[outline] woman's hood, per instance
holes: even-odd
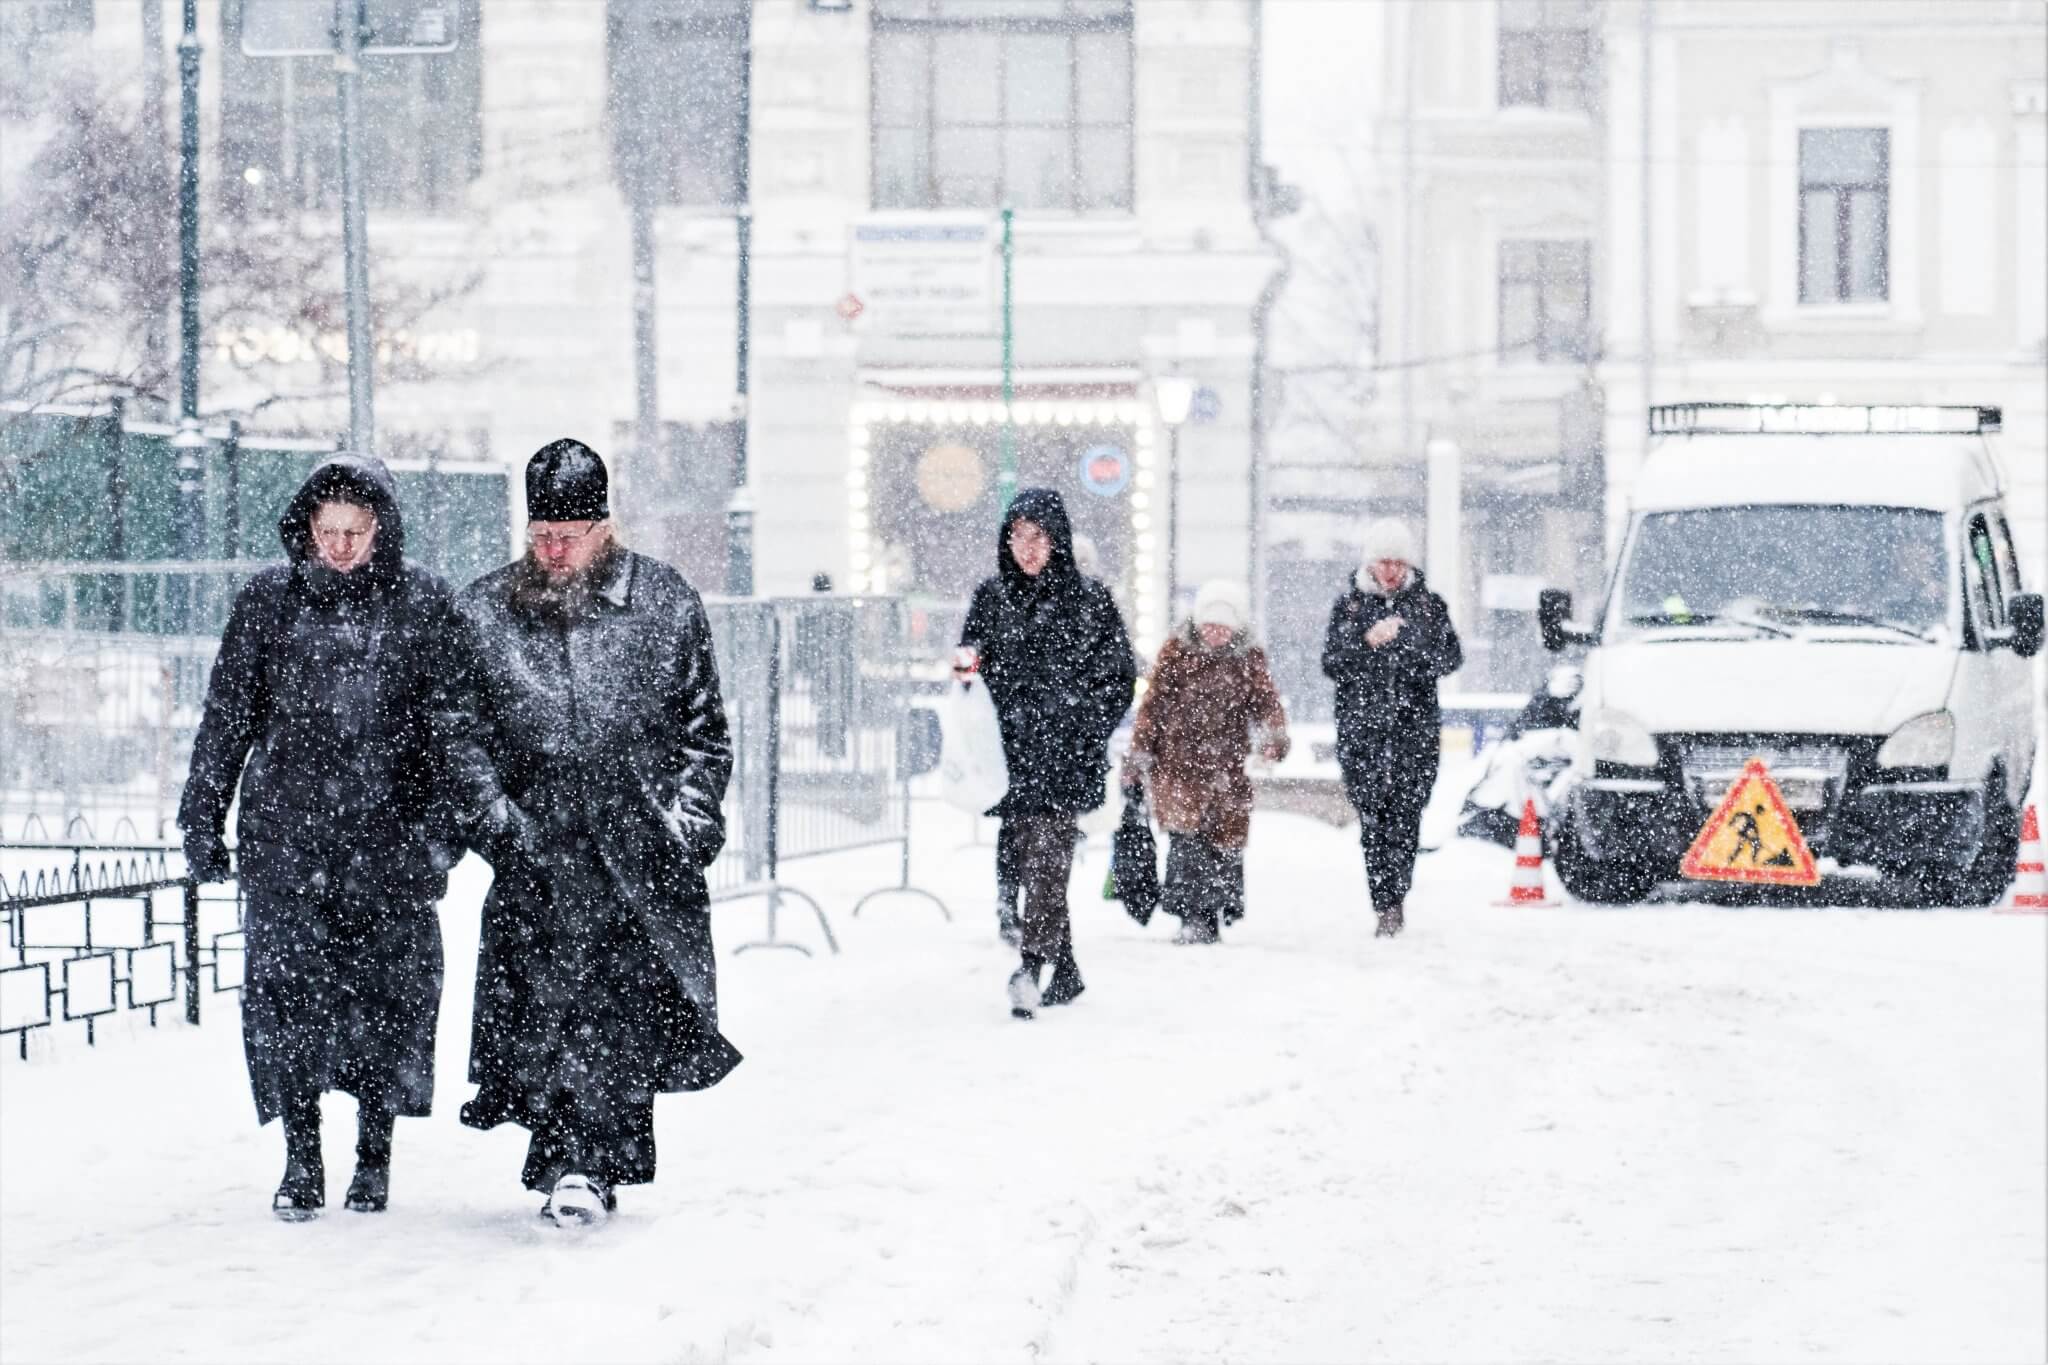
[[[311,472],[286,507],[278,523],[279,536],[289,559],[296,564],[312,558],[314,550],[309,521],[318,505],[344,492],[367,504],[378,519],[370,566],[393,571],[402,565],[404,533],[395,480],[383,462],[374,457],[345,453],[327,458]]]

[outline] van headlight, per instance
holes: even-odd
[[[1625,713],[1612,710],[1602,710],[1582,718],[1581,727],[1595,760],[1633,767],[1647,768],[1659,766],[1660,756],[1655,740],[1645,726]]]
[[[1954,718],[1950,712],[1942,710],[1913,717],[1898,727],[1880,748],[1875,761],[1881,768],[1926,768],[1947,767],[1953,754],[1955,731]]]

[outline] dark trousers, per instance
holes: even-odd
[[[1368,795],[1364,803],[1353,797],[1360,818],[1360,836],[1370,897],[1374,910],[1382,912],[1401,906],[1412,885],[1414,866],[1419,848],[1420,828],[1427,791],[1419,799],[1407,793],[1382,791]]]
[[[1160,908],[1181,919],[1185,927],[1207,938],[1215,938],[1223,924],[1242,918],[1244,911],[1244,870],[1242,850],[1225,849],[1196,834],[1171,834]]]
[[[1071,951],[1068,887],[1075,855],[1077,828],[1073,814],[1052,812],[1026,812],[1005,816],[1005,831],[1015,827],[1016,863],[1022,896],[1020,920],[1022,953],[1052,961]]]

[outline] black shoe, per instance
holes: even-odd
[[[1086,988],[1076,964],[1070,956],[1059,961],[1041,994],[1040,1002],[1043,1007],[1053,1007],[1072,1003]]]
[[[273,1197],[273,1212],[280,1221],[301,1222],[315,1218],[324,1206],[324,1171],[320,1162],[315,1159],[311,1161],[288,1160],[285,1176]]]
[[[1402,906],[1396,905],[1378,913],[1378,923],[1374,937],[1393,937],[1399,934],[1404,926],[1403,911]]]
[[[345,1197],[345,1207],[352,1211],[366,1213],[385,1212],[388,1206],[389,1166],[359,1163]]]

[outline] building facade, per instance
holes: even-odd
[[[1647,406],[1684,400],[2000,404],[2006,413],[2000,447],[2029,583],[2048,577],[2048,348],[2044,348],[2048,13],[2039,4],[1933,0],[1872,6],[1821,0],[1767,7],[1736,0],[1518,0],[1449,5],[1395,0],[1379,8],[1384,60],[1368,71],[1370,197],[1381,247],[1379,381],[1358,442],[1358,461],[1379,494],[1370,505],[1427,519],[1432,567],[1474,649],[1461,684],[1468,690],[1524,690],[1541,675],[1532,608],[1543,583],[1594,591],[1623,522],[1632,479],[1646,447]]]
[[[549,438],[578,434],[612,458],[626,533],[716,590],[725,585],[727,527],[743,467],[758,590],[805,591],[822,575],[841,589],[902,591],[931,601],[936,622],[992,567],[998,504],[1010,481],[1060,488],[1144,641],[1161,638],[1171,584],[1247,573],[1254,306],[1276,263],[1255,219],[1257,0],[491,0],[445,8],[458,42],[454,53],[364,59],[364,142],[374,282],[445,297],[416,328],[379,334],[379,450],[516,464]],[[205,169],[218,232],[263,233],[282,220],[340,236],[332,62],[246,55],[236,42],[252,0],[206,0],[200,7]],[[332,379],[338,337],[331,322],[294,317],[283,299],[276,320],[206,337],[205,406],[261,409],[253,424],[319,431],[347,425],[340,392],[266,402]],[[65,40],[112,73],[142,50],[127,6],[61,0]],[[651,270],[636,282],[631,185],[651,205]],[[1163,423],[1154,382],[1193,392],[1181,425]],[[646,393],[642,349],[656,357]]]

